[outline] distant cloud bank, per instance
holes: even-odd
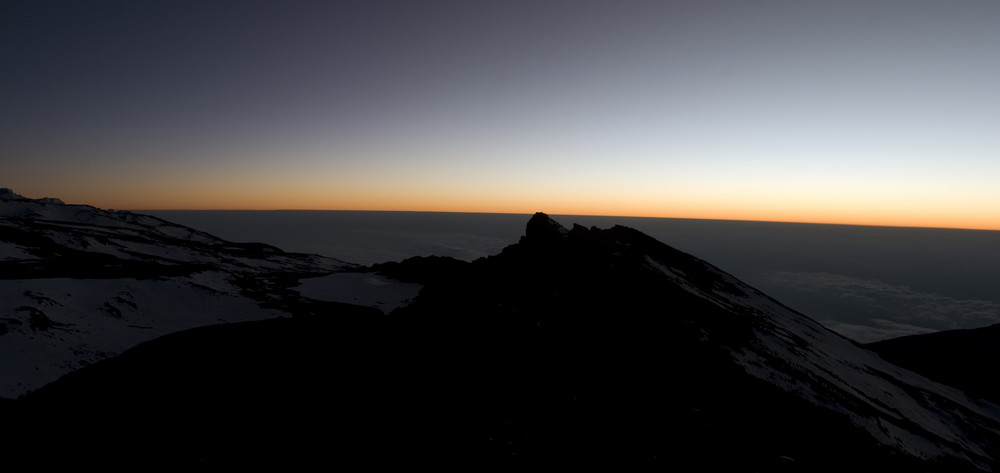
[[[840,274],[817,272],[777,272],[769,274],[769,281],[803,291],[837,299],[838,305],[849,305],[858,311],[857,321],[833,320],[819,320],[831,329],[860,342],[867,342],[902,336],[942,330],[986,326],[1000,322],[1000,304],[986,300],[958,299],[938,294],[918,291],[907,286],[890,284],[876,279],[863,279]]]

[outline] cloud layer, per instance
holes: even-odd
[[[830,304],[838,307],[841,314],[853,314],[847,317],[829,318],[818,308],[819,313],[806,313],[814,316],[830,328],[857,341],[866,342],[901,336],[941,330],[980,327],[1000,322],[1000,304],[987,300],[960,299],[933,293],[917,291],[907,286],[888,283],[877,279],[863,279],[841,274],[818,272],[775,272],[768,275],[770,283],[791,288],[809,295],[818,304]]]

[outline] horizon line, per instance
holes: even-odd
[[[705,221],[813,225],[914,229],[954,230],[1000,232],[1000,226],[995,228],[981,227],[961,227],[938,225],[886,224],[851,223],[828,221],[805,221],[727,218],[685,217],[634,215],[589,214],[581,213],[555,213],[542,211],[526,212],[451,211],[447,210],[394,210],[372,209],[318,209],[296,208],[256,209],[209,208],[199,209],[159,208],[161,209],[118,209],[132,212],[157,211],[216,212],[228,211],[235,212],[359,212],[382,213],[418,213],[501,215],[519,215],[530,216],[537,212],[541,212],[551,216],[639,219],[690,220]]]

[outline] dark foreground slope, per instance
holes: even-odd
[[[326,314],[196,329],[164,337],[79,371],[5,406],[7,460],[35,464],[272,466],[319,464],[328,467],[428,466],[480,470],[486,467],[651,467],[689,471],[968,471],[995,466],[998,424],[990,407],[976,404],[958,393],[888,364],[698,260],[627,228],[565,230],[543,215],[535,215],[522,241],[491,258],[465,263],[442,259],[416,259],[379,268],[387,273],[427,283],[417,302],[386,317],[372,310],[333,304],[302,308]]]
[[[869,344],[865,346],[876,352],[886,360],[921,373],[937,381],[963,389],[971,395],[983,398],[1000,405],[1000,379],[995,375],[1000,369],[1000,324],[981,328],[954,330],[902,337]]]

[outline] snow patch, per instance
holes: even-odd
[[[0,396],[13,398],[39,387],[79,367],[116,355],[137,344],[177,331],[219,323],[259,320],[286,315],[276,310],[261,309],[254,301],[240,296],[215,274],[202,273],[196,280],[203,284],[196,285],[186,278],[172,278],[164,280],[110,279],[73,279],[63,278],[20,280],[0,280],[0,322],[7,331],[0,336]],[[43,318],[51,323],[49,327],[33,326],[30,317]]]

